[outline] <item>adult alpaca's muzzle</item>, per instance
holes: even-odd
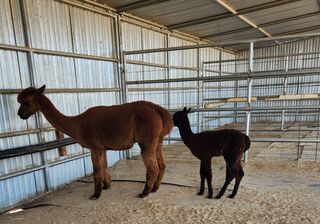
[[[20,109],[19,108],[18,115],[19,117],[24,120],[26,120],[32,115],[25,114],[24,115]]]

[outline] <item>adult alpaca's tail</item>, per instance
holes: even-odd
[[[246,135],[245,136],[245,150],[243,151],[246,151],[250,148],[251,144],[250,138]]]
[[[154,108],[158,113],[160,116],[162,120],[163,125],[163,129],[162,134],[163,136],[169,134],[173,127],[173,123],[172,116],[170,113],[170,112],[158,105],[154,104]]]

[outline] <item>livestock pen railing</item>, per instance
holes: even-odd
[[[125,89],[128,101],[143,98],[160,104],[174,112],[186,106],[192,107],[194,112],[190,117],[194,132],[217,128],[229,124],[243,123],[241,128],[246,134],[251,136],[253,142],[299,143],[313,144],[314,154],[311,158],[316,161],[318,157],[318,152],[320,117],[319,97],[320,51],[317,44],[313,47],[309,46],[302,50],[299,41],[319,42],[320,33],[302,35],[291,35],[278,37],[233,41],[187,46],[170,47],[162,48],[123,52],[123,66],[122,75],[125,80]],[[283,133],[298,131],[298,134],[289,136],[279,134],[277,138],[267,137],[256,137],[249,126],[260,122],[263,126],[264,122],[275,123]],[[172,141],[179,140],[178,131],[174,130],[172,135],[166,139]],[[231,46],[240,49],[232,54],[225,53],[224,49]],[[143,59],[150,59],[149,54],[163,63],[155,63]],[[264,132],[278,132],[277,127],[272,130],[259,130],[260,134]],[[172,60],[173,56],[182,58],[181,62],[177,63]],[[306,128],[310,132],[314,131],[311,136],[303,135]],[[204,56],[204,51],[215,49],[216,52],[209,52],[209,56]],[[211,53],[218,55],[214,60],[208,60]],[[134,55],[140,55],[137,60],[133,60]],[[248,161],[248,154],[245,154],[245,161]],[[309,123],[313,123],[313,128],[308,127]],[[296,159],[302,158],[298,152]]]

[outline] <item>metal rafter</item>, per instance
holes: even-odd
[[[143,0],[145,1],[140,1],[136,2],[121,6],[116,8],[117,12],[124,12],[128,11],[145,7],[157,4],[168,1],[170,0]]]
[[[272,35],[262,28],[258,27],[257,26],[256,24],[246,17],[242,15],[239,14],[239,13],[234,7],[227,3],[223,0],[216,0],[217,4],[218,3],[226,9],[233,13],[235,15],[240,19],[254,28],[268,37],[271,37]],[[291,3],[291,1],[277,1],[275,2],[270,2],[271,6],[269,5],[267,6],[272,7],[270,6],[274,7],[279,6],[278,4],[281,3],[286,2],[286,5],[289,2]],[[261,5],[255,10],[255,12],[259,10],[258,9],[265,9],[265,7],[261,7]],[[265,5],[266,4],[261,4],[263,5]],[[276,2],[277,4],[275,4]]]
[[[240,9],[236,11],[237,13],[235,14],[231,12],[229,12],[212,16],[202,18],[179,23],[166,26],[170,29],[177,29],[192,26],[210,22],[218,21],[223,19],[230,18],[237,15],[241,15],[245,14],[259,11],[288,4],[299,1],[302,1],[300,0],[279,0],[271,2],[253,6],[251,7]]]
[[[262,28],[270,26],[287,22],[293,21],[310,17],[317,15],[320,15],[320,14],[319,10],[318,12],[315,12],[301,15],[287,18],[270,22],[259,24],[257,25],[258,29],[259,27]],[[212,38],[227,35],[237,33],[248,31],[254,29],[252,26],[248,26],[248,27],[232,30],[218,33],[211,34],[209,35],[199,37],[201,38],[207,39]]]

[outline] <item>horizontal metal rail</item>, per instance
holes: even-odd
[[[133,91],[131,92],[138,91],[183,91],[194,90],[198,90],[201,88],[199,87],[157,87],[153,88],[149,87],[150,88],[146,87],[148,88],[128,88],[128,91]]]
[[[303,85],[314,86],[319,86],[320,82],[318,81],[312,81],[310,82],[297,82],[287,83],[287,86]],[[205,89],[229,89],[229,88],[233,89],[236,87],[232,86],[226,86],[220,85],[222,86],[204,86]],[[284,83],[275,83],[273,84],[268,84],[268,87],[276,87],[278,86],[283,87]],[[253,84],[252,87],[253,88],[265,87],[266,89],[266,85],[262,84]],[[245,85],[240,85],[236,88],[240,89],[242,88],[246,88],[249,86]],[[243,97],[245,97],[244,95]]]
[[[119,62],[119,59],[113,57],[101,56],[92,55],[75,53],[70,52],[58,51],[42,49],[25,47],[23,46],[18,46],[12,45],[0,44],[0,49],[7,50],[25,52],[31,52],[37,54],[48,55],[59,56],[76,58],[87,59],[104,61],[117,62]]]
[[[306,70],[302,71],[300,70],[296,71],[296,70],[292,71],[292,70],[288,71],[272,72],[265,72],[243,73],[239,73],[235,75],[218,76],[204,77],[194,77],[184,78],[164,79],[144,80],[130,81],[126,81],[127,86],[128,85],[144,84],[157,83],[161,83],[182,82],[198,81],[215,82],[228,81],[245,80],[249,78],[256,79],[260,79],[276,77],[283,77],[302,76],[316,74],[320,74],[320,69],[315,69],[311,70]]]
[[[182,50],[186,50],[202,48],[219,47],[224,46],[228,46],[242,44],[248,44],[251,42],[263,42],[288,39],[293,39],[311,37],[320,36],[320,32],[315,32],[317,33],[304,34],[300,34],[288,35],[262,38],[250,39],[242,40],[228,41],[224,41],[206,44],[191,45],[185,46],[174,47],[164,48],[158,48],[142,50],[130,51],[124,51],[124,55],[143,54],[149,53],[164,52]]]
[[[88,11],[94,12],[105,16],[112,17],[116,17],[115,13],[111,13],[115,11],[115,9],[113,9],[110,7],[103,6],[102,4],[99,4],[92,1],[93,2],[85,0],[84,0],[86,4],[87,3],[96,6],[104,10],[104,11],[99,10],[92,7],[85,6],[85,5],[70,1],[66,0],[55,0],[69,5],[76,7],[87,10]]]
[[[128,64],[140,65],[145,66],[154,67],[170,69],[184,70],[199,71],[215,73],[224,74],[236,74],[232,72],[221,71],[209,69],[203,69],[196,67],[179,66],[173,65],[162,64],[139,61],[129,60],[125,62]],[[133,71],[128,71],[128,73],[132,72]],[[138,72],[140,72],[139,70]]]
[[[4,176],[0,176],[0,181],[22,175],[32,172],[33,172],[55,166],[61,164],[76,160],[86,157],[88,157],[92,154],[90,153],[85,153],[78,155],[65,158],[64,158],[60,160],[49,163],[48,163],[45,165],[38,166],[31,168],[26,169],[12,173],[3,175]]]
[[[311,55],[316,54],[320,54],[320,51],[311,51],[313,52],[296,53],[280,54],[278,55],[266,56],[255,57],[252,59],[257,60],[266,59],[275,58],[286,57],[303,56]],[[204,61],[203,64],[210,64],[221,63],[234,62],[243,61],[248,62],[249,58],[237,58],[235,59],[218,60],[210,61]],[[304,60],[309,60],[309,58],[304,58]],[[311,58],[314,59],[316,58]],[[282,60],[285,61],[287,60]]]
[[[276,142],[293,143],[320,143],[320,139],[290,139],[272,138],[250,138],[250,141],[253,142]],[[181,138],[169,137],[168,138],[164,138],[165,141],[182,141],[182,139]]]
[[[240,107],[220,108],[192,108],[191,112],[202,112],[229,111],[263,111],[261,110],[270,111],[275,111],[280,110],[278,111],[287,110],[309,110],[311,109],[320,110],[320,105],[315,106],[311,106],[308,105],[304,106],[284,106],[274,107],[270,106],[262,107]],[[171,112],[175,112],[180,111],[183,109],[181,108],[179,109],[167,109]]]
[[[46,89],[45,92],[48,93],[87,93],[104,92],[117,92],[121,91],[121,88],[66,88],[62,89],[60,88],[58,89]],[[0,89],[0,94],[16,94],[20,93],[23,89]]]
[[[209,116],[205,116],[202,118],[209,119],[213,119],[230,118],[246,118],[246,114],[244,113],[236,114],[223,115]],[[292,113],[288,111],[286,111],[286,117],[295,116],[318,116],[320,115],[320,111],[319,109],[319,113],[314,113],[307,111],[308,112],[303,112],[303,114],[296,113]],[[255,113],[253,111],[251,117],[270,117],[270,114],[266,113]],[[273,111],[272,117],[279,117],[283,116],[281,111],[275,111],[274,113]]]
[[[20,136],[22,135],[35,134],[40,133],[42,131],[44,132],[53,131],[56,129],[52,127],[48,127],[50,128],[33,129],[27,130],[16,131],[8,132],[4,132],[0,133],[0,138],[4,138]]]
[[[128,64],[140,65],[153,67],[166,68],[176,69],[185,70],[189,70],[198,71],[201,69],[196,67],[179,66],[163,64],[153,63],[140,61],[128,60],[125,62]]]
[[[76,142],[74,139],[70,138],[65,138],[65,139],[53,141],[41,144],[37,144],[33,145],[20,147],[11,149],[3,150],[0,151],[0,160],[3,159],[15,157],[29,154],[36,153],[52,149],[56,148],[73,144],[77,143]]]

